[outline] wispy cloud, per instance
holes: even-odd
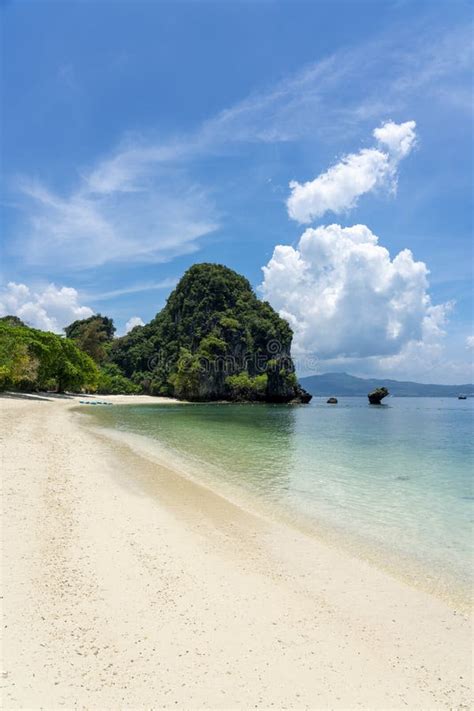
[[[66,194],[56,192],[37,181],[23,180],[19,185],[28,222],[18,243],[26,262],[51,268],[57,263],[63,270],[96,267],[109,262],[162,262],[199,249],[202,239],[217,229],[221,218],[209,188],[192,177],[192,164],[203,156],[225,154],[237,144],[325,140],[341,134],[358,136],[367,127],[405,110],[422,92],[426,100],[456,103],[468,110],[472,107],[466,100],[466,79],[470,70],[470,28],[464,27],[447,32],[406,33],[402,36],[388,35],[333,54],[226,109],[187,134],[151,142],[136,137],[127,139],[110,155],[101,157],[92,165],[77,169],[77,184]]]
[[[449,97],[472,113],[472,104],[464,100],[469,91],[472,60],[472,27],[463,26],[449,30],[418,27],[409,31],[389,32],[372,41],[364,41],[307,66],[268,89],[252,95],[209,120],[202,126],[192,145],[215,147],[232,142],[271,142],[346,136],[359,131],[362,126],[385,119],[391,114],[404,111],[423,93],[424,99],[444,102]]]
[[[125,295],[150,291],[171,289],[175,287],[178,281],[178,278],[169,278],[156,282],[148,282],[115,289],[106,292],[96,293],[91,292],[86,294],[82,293],[83,298],[91,302],[97,302],[109,300]]]
[[[24,196],[29,198],[28,210],[30,221],[28,234],[21,247],[25,262],[36,265],[47,265],[52,269],[56,263],[71,269],[95,267],[111,262],[135,261],[164,262],[176,256],[197,251],[199,239],[215,230],[218,224],[215,211],[205,190],[176,180],[171,187],[171,176],[155,176],[147,185],[139,186],[134,184],[131,176],[124,171],[123,177],[113,184],[105,176],[101,190],[90,188],[87,181],[64,199],[37,182],[22,181],[20,188]]]

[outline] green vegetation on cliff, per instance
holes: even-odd
[[[107,347],[112,341],[116,330],[112,318],[104,317],[100,314],[96,314],[86,319],[80,320],[76,320],[64,329],[67,338],[73,340],[78,347],[92,358],[97,364],[105,361],[107,357]]]
[[[118,366],[124,375],[153,394],[172,395],[189,400],[243,399],[285,402],[303,396],[297,385],[290,355],[292,332],[287,322],[280,318],[268,303],[257,299],[248,281],[230,269],[221,265],[203,263],[195,265],[188,270],[168,299],[166,305],[149,324],[134,329],[128,335],[114,341],[109,352],[109,359]]]
[[[298,386],[290,353],[292,332],[287,322],[278,316],[268,303],[258,300],[247,280],[225,266],[205,263],[192,266],[185,274],[169,297],[165,306],[148,325],[136,327],[122,338],[114,339],[115,328],[112,320],[99,314],[74,322],[65,328],[65,338],[28,327],[16,317],[6,317],[0,321],[0,387],[22,389],[92,390],[101,393],[133,393],[142,392],[198,401],[219,400],[252,400],[272,402],[308,401],[311,397]]]

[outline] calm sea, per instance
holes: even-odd
[[[151,405],[86,408],[98,425],[113,429],[153,450],[165,461],[240,502],[252,503],[316,532],[418,582],[442,592],[468,594],[473,565],[473,453],[472,432],[474,399],[459,401],[454,398],[389,398],[383,406],[369,406],[366,398],[342,398],[336,406],[327,405],[325,399],[315,398],[309,406],[227,404]]]

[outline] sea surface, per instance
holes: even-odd
[[[165,462],[240,503],[252,504],[321,536],[420,584],[445,594],[468,595],[472,581],[473,559],[473,471],[474,455],[472,435],[474,399],[460,401],[455,398],[389,398],[383,406],[369,406],[366,398],[341,398],[336,406],[326,405],[326,398],[315,398],[308,406],[231,404],[142,405],[86,408],[96,424],[120,432],[120,437],[141,442]]]

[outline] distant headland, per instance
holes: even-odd
[[[332,396],[340,397],[361,396],[366,397],[368,392],[382,386],[388,387],[391,396],[402,397],[457,397],[460,393],[470,397],[474,396],[474,384],[447,385],[439,384],[427,384],[408,381],[400,381],[383,378],[361,378],[342,372],[334,372],[300,378],[301,385],[313,395],[325,397]]]

